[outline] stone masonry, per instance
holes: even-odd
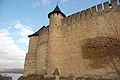
[[[49,17],[50,21],[48,26],[44,26],[39,30],[33,34],[28,36],[30,39],[28,52],[26,56],[24,70],[25,71],[23,75],[25,77],[32,74],[43,75],[50,75],[48,76],[57,75],[66,77],[70,76],[79,77],[90,76],[94,76],[106,78],[110,78],[115,77],[119,75],[120,63],[120,11],[120,6],[118,5],[116,0],[111,0],[111,2],[106,2],[82,11],[71,15],[66,17],[64,13],[61,12],[58,6],[57,5],[53,12],[49,13],[48,17]]]

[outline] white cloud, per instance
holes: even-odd
[[[16,61],[17,62],[18,61],[22,61],[23,62],[25,55],[25,51],[21,50],[15,43],[13,39],[9,36],[10,34],[8,30],[6,29],[0,29],[0,39],[1,37],[0,42],[0,56],[1,54],[0,59],[0,65],[3,63],[13,63],[11,62]]]
[[[27,36],[31,34],[33,34],[33,33],[32,29],[28,26],[21,24],[22,23],[18,20],[16,24],[14,26],[16,30],[17,28],[18,32],[17,33],[19,36],[20,37],[18,41],[21,43],[26,43],[28,46],[28,37]]]
[[[66,2],[70,0],[61,0],[62,2]]]
[[[40,0],[40,1],[34,2],[32,4],[33,7],[36,7],[40,6],[40,2],[41,1],[42,3],[43,5],[47,5],[51,3],[53,1],[55,1],[53,0]],[[70,0],[59,0],[58,1],[59,1],[63,3],[64,3]],[[57,0],[55,2],[57,3],[57,1]]]
[[[20,43],[24,43],[28,45],[29,41],[27,38],[20,38],[19,41]]]
[[[0,32],[1,33],[0,36],[6,36],[10,34],[7,29],[1,29]]]
[[[50,1],[52,0],[41,0],[43,5],[50,4]]]
[[[15,43],[14,40],[9,36],[10,34],[7,29],[0,29],[0,37],[2,38],[0,39],[0,51],[7,52],[7,53],[10,53],[11,55],[21,55],[22,56],[24,55],[25,52],[21,50]],[[5,32],[4,31],[5,31]],[[4,33],[3,33],[4,32]]]
[[[32,29],[28,26],[21,24],[19,20],[18,20],[14,27],[15,27],[15,29],[19,30],[18,34],[23,37],[25,37],[33,33]]]
[[[40,6],[40,2],[33,2],[32,5],[34,7]]]
[[[24,43],[23,47],[24,46],[25,46],[26,43],[28,46],[28,39],[27,35],[29,35],[33,33],[32,29],[30,27],[23,24],[18,20],[19,21],[13,22],[15,23],[9,26],[13,26],[12,29],[12,31],[10,31],[10,29],[3,28],[1,29],[0,27],[0,56],[1,54],[0,59],[0,67],[23,67],[23,64],[26,53],[26,51],[22,50],[18,44],[16,43],[17,41],[20,45],[20,43]]]

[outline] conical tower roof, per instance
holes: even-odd
[[[66,17],[66,15],[62,12],[61,11],[58,5],[57,5],[53,11],[48,14],[48,18],[50,18],[50,15],[55,13],[59,13],[63,16]]]
[[[56,11],[61,12],[60,7],[59,9],[58,4],[55,9],[54,8],[53,12]]]

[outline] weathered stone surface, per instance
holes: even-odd
[[[84,45],[83,44],[81,51],[82,49],[83,58],[85,59],[89,59],[90,61],[90,67],[93,68],[103,68],[108,64],[112,63],[112,60],[116,58],[120,58],[120,53],[119,55],[120,51],[120,40],[115,38],[107,37],[102,36],[104,37],[99,36],[101,37],[99,37],[88,39],[85,40]]]
[[[103,10],[101,5],[100,3],[97,7],[98,9],[98,13],[95,6],[86,10],[77,13],[64,18],[61,14],[57,13],[51,14],[50,18],[50,22],[49,26],[43,28],[39,31],[39,35],[30,37],[30,42],[29,46],[28,53],[26,56],[25,65],[25,72],[23,76],[26,76],[32,74],[37,74],[44,75],[44,74],[48,75],[52,75],[53,72],[54,74],[55,69],[58,69],[59,73],[60,76],[64,76],[66,77],[71,76],[78,77],[87,75],[100,77],[108,79],[112,78],[113,77],[109,75],[120,75],[120,62],[119,64],[120,58],[120,19],[120,6],[116,5],[116,4],[113,0],[111,3],[112,8],[108,8],[110,7],[108,2],[104,3],[105,10]]]

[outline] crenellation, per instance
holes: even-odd
[[[61,14],[57,14],[58,17],[60,17],[64,18]]]
[[[62,25],[66,25],[69,26],[70,24],[74,24],[76,22],[80,21],[84,19],[90,19],[91,16],[93,16],[93,17],[98,15],[101,14],[102,16],[102,13],[105,13],[110,10],[109,2],[108,1],[106,2],[102,3],[104,4],[99,4],[96,6],[94,6],[85,10],[82,11],[74,14],[72,15],[70,15],[62,19]],[[113,2],[115,6],[115,1],[110,2],[113,4]],[[116,3],[116,5],[117,5],[117,4]],[[103,9],[103,7],[104,7],[104,8]]]
[[[103,11],[102,4],[98,4],[97,6],[98,10],[98,13],[102,13]]]
[[[99,77],[109,77],[108,74],[111,75],[113,74],[114,70],[110,68],[111,61],[108,60],[110,54],[113,53],[118,53],[119,57],[120,49],[119,45],[120,46],[119,42],[120,42],[119,38],[120,38],[119,34],[120,28],[120,22],[119,17],[120,11],[118,11],[119,6],[115,8],[115,3],[113,0],[111,3],[113,7],[114,8],[110,8],[109,3],[110,2],[107,2],[103,3],[104,8],[104,12],[103,9],[102,4],[97,5],[77,13],[71,15],[66,17],[64,15],[62,12],[55,12],[50,15],[50,23],[48,27],[44,27],[40,29],[37,33],[37,36],[33,36],[29,37],[30,39],[29,49],[25,60],[25,71],[24,76],[31,75],[29,74],[33,74],[46,75],[44,74],[55,76],[51,74],[57,70],[55,69],[58,69],[60,78],[62,76],[66,77],[69,76],[79,77],[83,76],[84,77],[87,75],[92,76],[96,75]],[[110,37],[111,35],[111,40],[106,37]],[[105,57],[100,57],[100,56],[104,56]],[[109,54],[107,57],[107,53]],[[112,58],[109,59],[113,59],[113,56]],[[105,34],[108,33],[107,35]]]
[[[117,0],[111,0],[111,4],[113,8],[116,7],[117,7]]]
[[[91,6],[92,16],[96,16],[97,14],[96,6],[93,6],[92,8]]]
[[[91,8],[87,8],[89,9],[86,9],[86,16],[87,18],[91,17],[92,11],[91,13]]]
[[[55,16],[54,15],[54,14],[51,14],[50,19]]]
[[[86,11],[84,10],[82,11],[81,12],[81,19],[85,19],[86,17]]]
[[[62,25],[67,25],[70,26],[68,25],[73,24],[79,21],[80,21],[81,17],[81,13],[79,12],[77,13],[76,13],[67,17],[63,19],[62,20]]]
[[[109,2],[105,2],[104,4],[103,2],[104,8],[104,10],[105,12],[109,10],[110,9]]]

